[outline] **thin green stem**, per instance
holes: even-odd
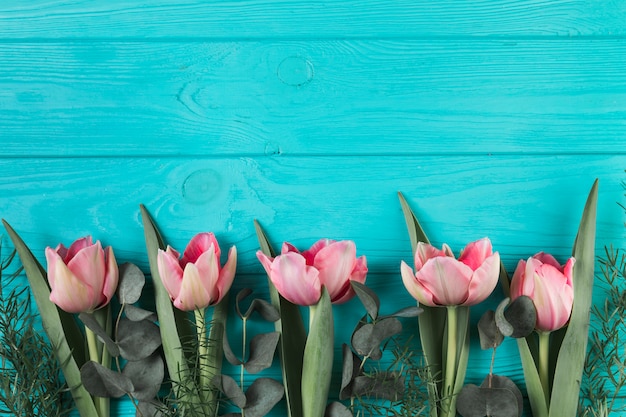
[[[457,354],[457,313],[456,306],[447,306],[447,348],[443,399],[443,410],[444,416],[454,417],[456,411],[451,408],[453,403],[452,398],[454,389],[457,366],[456,360]]]
[[[550,332],[538,331],[539,341],[539,375],[545,398],[548,405],[550,402],[550,391],[549,368],[549,350]]]
[[[243,390],[244,384],[244,373],[246,358],[246,350],[247,328],[247,317],[243,317],[242,320],[242,362],[240,366],[240,386]],[[241,413],[242,417],[245,417],[245,410],[241,408]]]
[[[208,363],[208,342],[206,339],[206,334],[205,309],[195,309],[194,313],[198,345],[199,376],[200,394],[205,403],[206,402],[208,390],[210,385]]]
[[[98,351],[98,343],[97,337],[93,331],[86,326],[85,329],[89,355],[89,359],[101,365],[101,357]],[[104,398],[100,397],[93,397],[94,405],[97,413],[99,417],[108,417],[108,414],[103,414],[108,411]]]

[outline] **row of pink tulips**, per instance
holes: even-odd
[[[419,303],[430,306],[475,305],[486,299],[497,285],[500,266],[499,252],[493,252],[490,240],[486,238],[468,244],[457,259],[445,243],[441,249],[419,242],[415,257],[415,273],[403,260],[400,267],[402,280],[407,290]],[[307,250],[301,252],[289,243],[283,244],[281,255],[271,258],[258,251],[257,256],[277,289],[284,297],[295,304],[308,306],[316,303],[321,295],[322,287],[326,287],[333,303],[344,303],[355,295],[349,281],[365,282],[368,269],[365,256],[356,257],[356,247],[353,241],[337,241],[322,239]],[[75,241],[68,249],[61,244],[54,249],[48,247],[45,252],[51,289],[50,300],[64,310],[71,313],[96,310],[108,304],[117,287],[118,267],[111,247],[103,248],[99,241],[93,243],[90,236]],[[220,262],[221,250],[213,233],[200,233],[193,237],[180,258],[180,252],[170,247],[158,253],[158,266],[162,281],[176,308],[187,311],[199,309],[218,303],[230,289],[235,276],[237,252],[234,246],[229,250],[227,262],[222,266]],[[547,332],[562,328],[569,319],[573,301],[572,274],[574,259],[570,258],[563,266],[547,253],[539,253],[526,260],[519,261],[511,282],[511,298],[527,295],[533,300],[537,309],[537,330]]]

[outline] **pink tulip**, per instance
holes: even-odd
[[[90,312],[108,304],[117,288],[119,277],[118,267],[111,246],[103,249],[99,240],[93,245],[91,235],[77,240],[68,248],[60,244],[54,249],[47,247],[45,252],[48,268],[48,279],[51,289],[50,300],[63,310],[70,313]]]
[[[356,258],[356,247],[353,241],[338,241],[323,239],[317,242],[309,249],[300,253],[295,247],[288,243],[284,243],[280,254],[274,258],[268,257],[259,250],[257,256],[277,290],[281,295],[294,304],[308,306],[316,304],[320,299],[323,285],[327,288],[332,302],[336,304],[345,302],[352,298],[355,294],[349,281],[365,282],[367,272],[366,257]]]
[[[409,293],[422,304],[432,307],[460,305],[469,306],[479,303],[488,297],[497,285],[500,267],[500,258],[498,252],[492,253],[492,246],[489,239],[485,238],[468,244],[462,252],[459,260],[455,259],[449,246],[444,244],[442,250],[419,241],[415,255],[415,273],[405,262],[401,262],[401,274],[403,282]]]
[[[157,258],[158,268],[162,283],[170,296],[175,307],[184,311],[191,311],[205,308],[210,305],[215,305],[226,295],[232,284],[236,270],[237,252],[234,246],[229,250],[227,263],[221,268],[220,263],[220,247],[213,233],[199,233],[191,239],[185,250],[181,260],[179,252],[168,245],[166,251],[159,249]]]
[[[575,259],[570,257],[562,267],[552,255],[541,252],[526,260],[520,260],[512,278],[510,290],[512,300],[524,294],[532,299],[537,310],[537,317],[536,328],[541,331],[548,332],[562,328],[568,322],[572,309],[574,296],[572,282],[572,276]]]

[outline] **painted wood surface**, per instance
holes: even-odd
[[[586,195],[595,177],[600,179],[597,255],[607,243],[625,247],[622,181],[626,178],[626,3],[622,1],[373,1],[304,2],[295,0],[202,2],[196,0],[152,1],[7,0],[0,5],[0,216],[8,220],[42,261],[44,248],[89,234],[114,247],[119,262],[133,261],[148,271],[138,205],[146,204],[170,244],[181,248],[196,231],[214,231],[224,246],[238,245],[239,265],[234,291],[250,285],[261,297],[267,295],[266,278],[254,255],[258,247],[252,221],[259,219],[276,247],[286,240],[305,248],[321,237],[354,240],[370,266],[369,285],[379,292],[388,311],[413,302],[400,284],[399,261],[411,261],[410,246],[396,192],[403,191],[434,243],[448,242],[457,253],[466,242],[488,235],[511,271],[518,260],[544,249],[564,259],[570,252]],[[361,314],[356,300],[338,308],[336,354]],[[498,351],[496,371],[522,382],[516,347],[509,343]],[[473,344],[467,382],[479,382],[488,368],[489,354]],[[127,401],[115,403],[121,417],[135,414]],[[497,292],[485,305],[492,307],[501,297]],[[472,313],[475,324],[484,306]],[[337,366],[334,392],[341,377]],[[407,331],[416,331],[414,323],[407,322]],[[279,377],[277,366],[268,375]]]

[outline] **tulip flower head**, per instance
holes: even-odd
[[[221,268],[220,259],[221,251],[218,243],[213,233],[199,233],[191,239],[180,259],[180,253],[168,245],[165,251],[159,249],[157,257],[158,269],[161,280],[176,308],[185,311],[199,310],[218,303],[228,292],[232,284],[236,269],[237,254],[235,245],[230,248],[226,264]]]
[[[322,238],[309,249],[300,253],[295,247],[288,243],[283,244],[281,254],[272,259],[258,250],[257,256],[277,290],[285,298],[296,305],[310,306],[316,304],[320,299],[323,285],[327,288],[332,303],[337,304],[345,302],[352,298],[355,294],[349,281],[364,283],[368,272],[365,256],[356,257],[356,247],[353,241],[336,241]]]
[[[545,332],[550,332],[562,328],[569,320],[573,305],[574,296],[572,278],[575,259],[570,257],[564,265],[560,265],[552,255],[541,252],[526,260],[520,260],[514,273],[510,287],[512,300],[524,294],[532,299],[537,311],[536,329]]]
[[[90,235],[73,242],[68,249],[61,243],[54,249],[47,247],[45,253],[48,269],[48,279],[51,290],[50,300],[63,310],[69,313],[91,312],[107,305],[110,301],[117,288],[119,277],[118,267],[111,246],[103,249],[100,242],[93,243]]]
[[[415,255],[415,273],[403,260],[401,264],[401,274],[403,282],[409,293],[422,304],[433,307],[440,306],[452,306],[456,305],[471,306],[479,303],[488,297],[497,285],[500,267],[500,258],[498,252],[492,252],[492,246],[488,237],[468,244],[462,252],[459,258],[455,259],[450,247],[445,244],[441,250],[422,242],[418,243]]]

